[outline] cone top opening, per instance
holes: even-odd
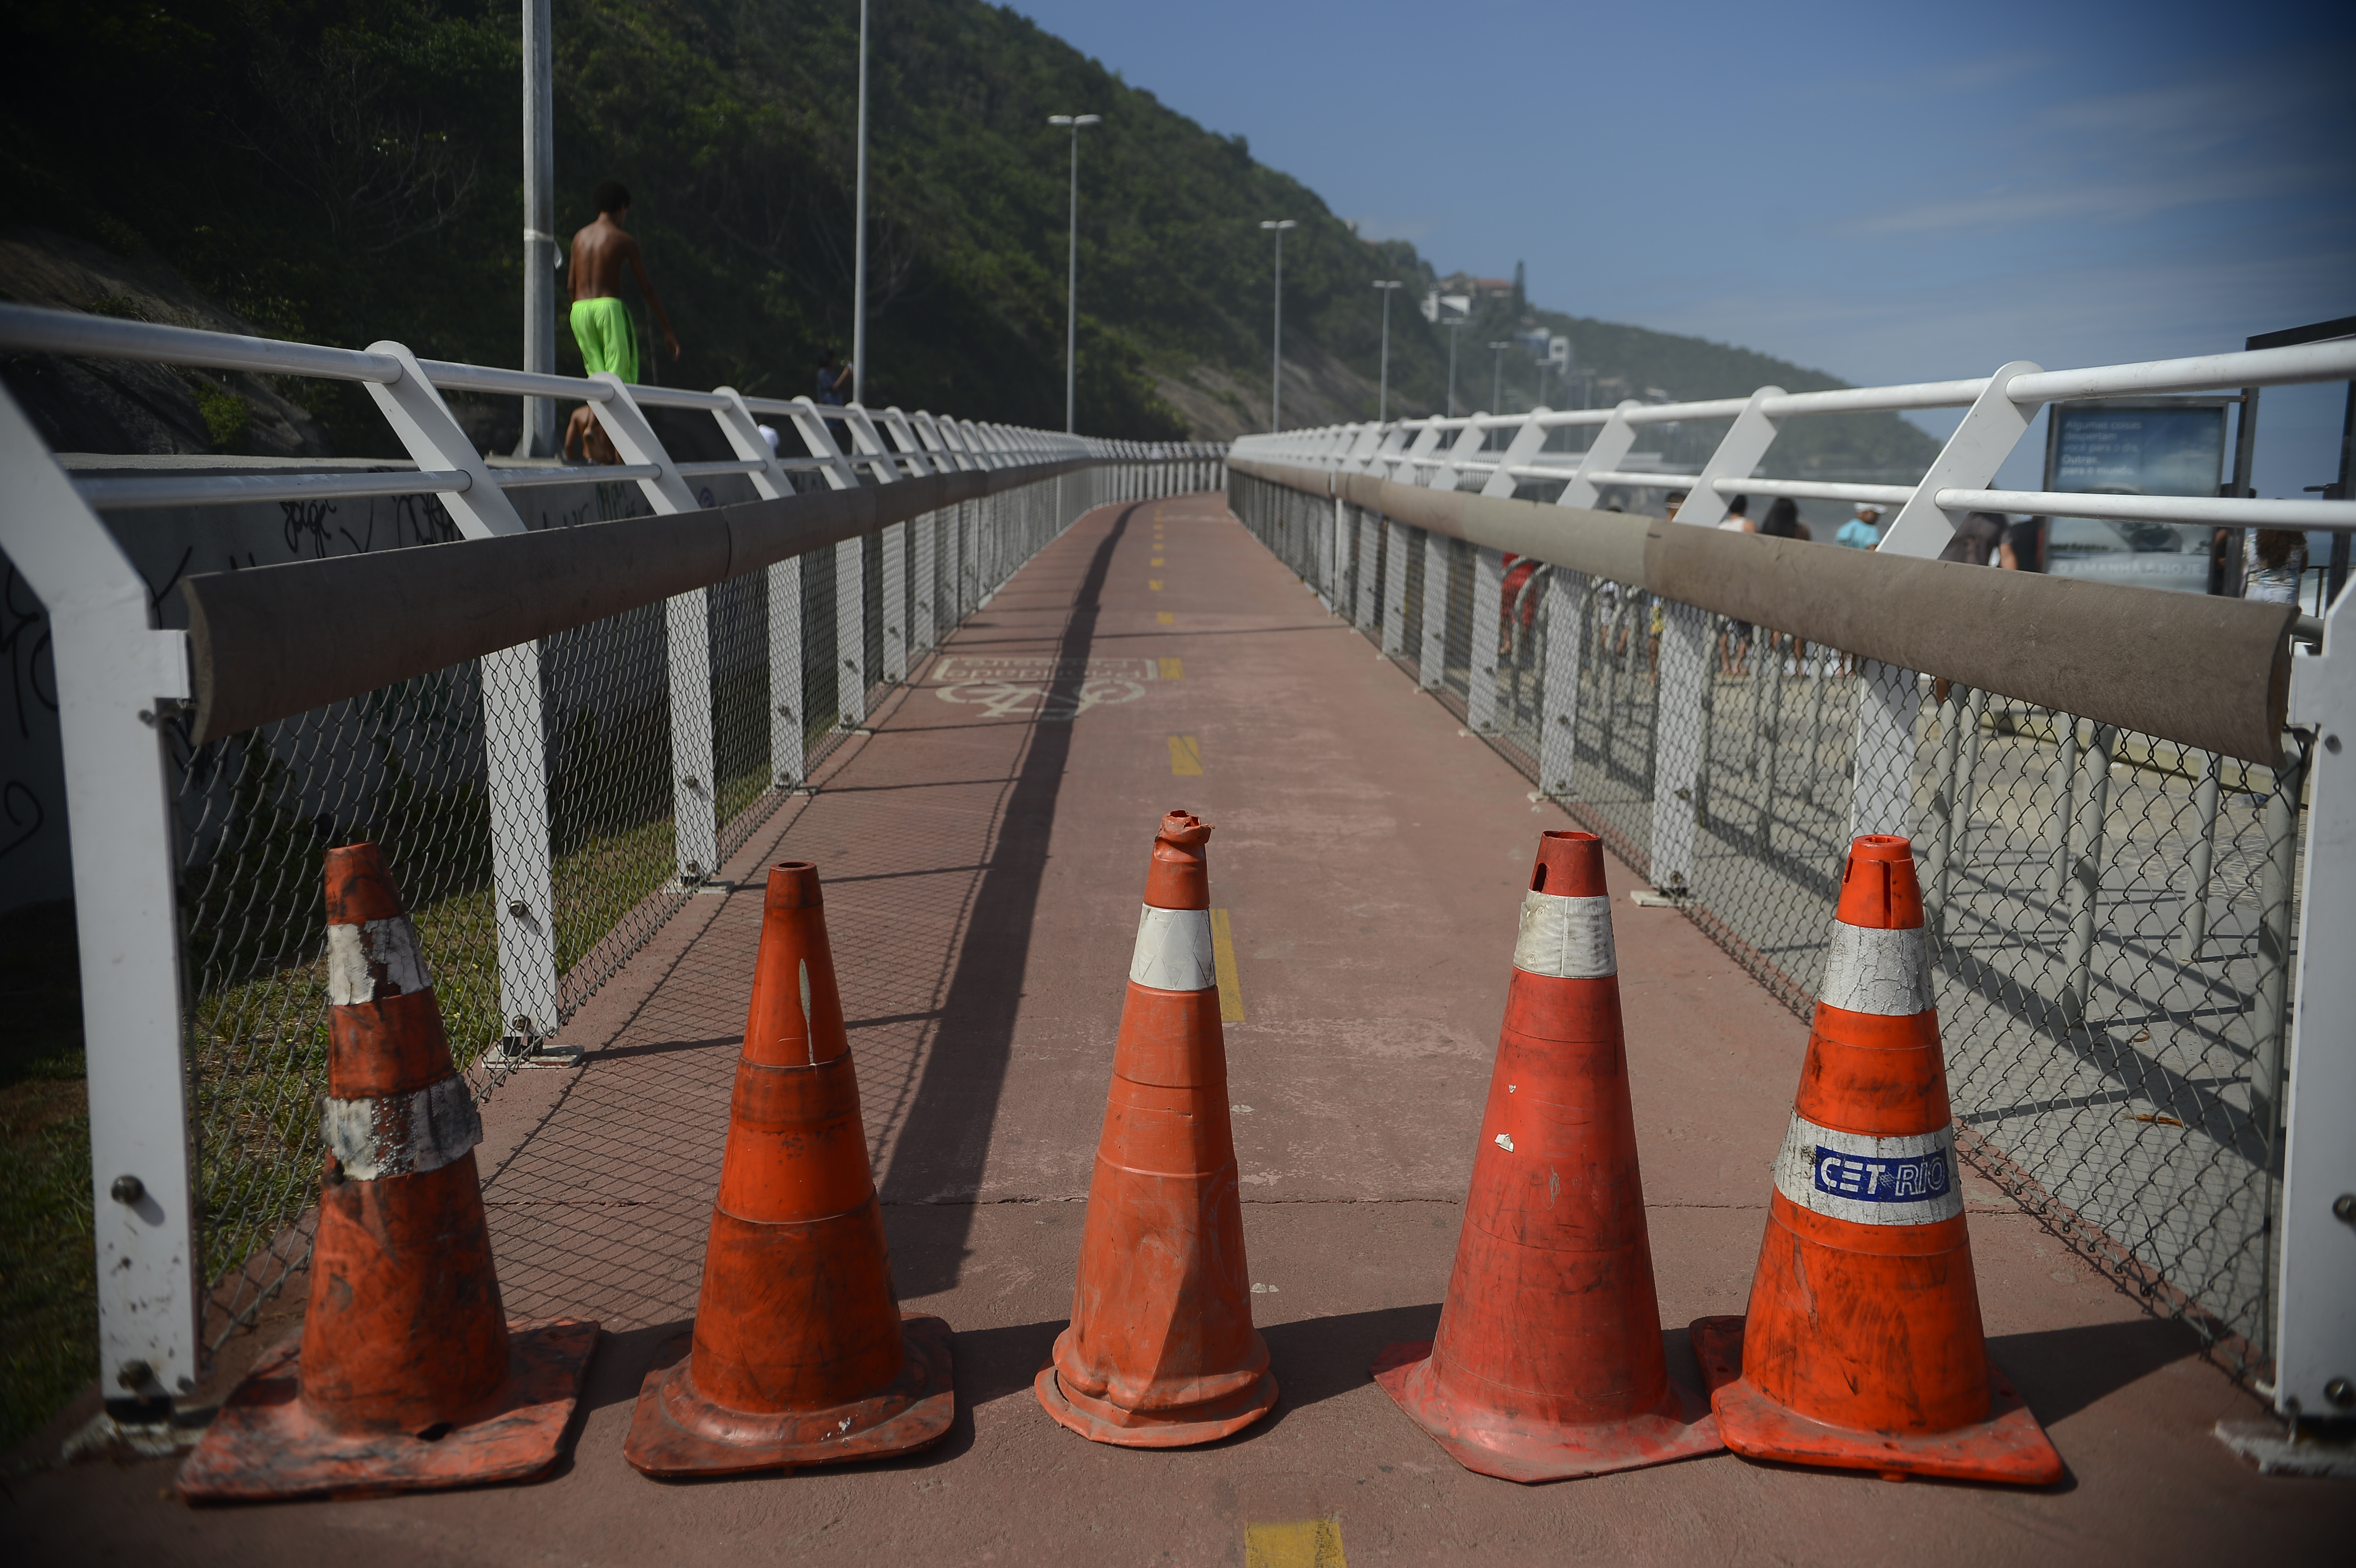
[[[1608,897],[1601,842],[1597,835],[1575,830],[1548,830],[1542,833],[1530,883],[1530,891],[1565,897]]]
[[[793,909],[823,907],[819,874],[813,862],[787,861],[772,865],[769,870],[765,898],[765,909]]]
[[[1894,835],[1865,835],[1855,837],[1845,869],[1837,912],[1838,922],[1865,929],[1917,929],[1924,924],[1922,895],[1909,838]]]
[[[1162,909],[1208,910],[1206,844],[1214,827],[1185,810],[1174,808],[1166,814],[1156,833],[1143,902]]]
[[[327,924],[354,924],[402,916],[405,912],[391,875],[380,846],[371,841],[329,849],[325,856]]]

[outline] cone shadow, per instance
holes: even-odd
[[[1005,795],[942,1008],[941,1021],[879,1188],[884,1205],[940,1205],[953,1216],[948,1226],[930,1228],[922,1251],[894,1253],[894,1274],[904,1298],[924,1297],[958,1285],[999,1101],[1002,1093],[1056,806],[1072,746],[1074,724],[1033,721],[1015,780]],[[1055,650],[1059,672],[1083,672],[1094,642],[1101,594],[1115,550],[1142,502],[1123,508],[1090,556]],[[1040,710],[1077,702],[1084,673],[1058,673]]]

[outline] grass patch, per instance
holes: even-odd
[[[70,903],[32,905],[0,916],[0,1005],[11,1025],[0,1042],[0,1449],[10,1448],[48,1419],[96,1375],[97,1337],[88,1115],[81,1034],[78,961]]]

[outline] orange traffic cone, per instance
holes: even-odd
[[[1504,1023],[1450,1287],[1434,1340],[1388,1346],[1374,1363],[1376,1381],[1459,1463],[1476,1472],[1526,1483],[1613,1472],[1715,1452],[1722,1447],[1704,1395],[1673,1381],[1666,1370],[1634,1138],[1601,841],[1587,832],[1544,832],[1523,910]]]
[[[1116,1050],[1108,1108],[1092,1179],[1071,1320],[1033,1386],[1041,1403],[1057,1422],[1095,1441],[1138,1447],[1178,1447],[1228,1435],[1263,1416],[1278,1397],[1266,1347],[1251,1320],[1210,922],[1205,845],[1213,828],[1181,810],[1164,817],[1154,846]]]
[[[330,1046],[323,1138],[328,1146],[304,1329],[265,1354],[232,1392],[178,1474],[179,1491],[191,1501],[240,1501],[312,1495],[359,1496],[533,1478],[554,1463],[599,1327],[583,1320],[509,1324],[502,1313],[473,1148],[481,1137],[479,1116],[454,1061],[413,930],[374,843],[330,850],[326,857]]]
[[[640,1472],[658,1477],[737,1472],[874,1457],[921,1448],[943,1436],[955,1412],[948,1327],[937,1317],[904,1315],[897,1309],[815,866],[795,861],[770,868],[750,1008],[694,1328],[661,1349],[642,1385],[624,1455]]]
[[[1690,1328],[1728,1446],[1747,1456],[1807,1465],[2036,1485],[2060,1480],[2063,1466],[2030,1411],[1987,1360],[1959,1180],[1918,880],[1906,837],[1866,835],[1853,841],[1792,1121],[1781,1156],[1747,1317],[1704,1317]]]

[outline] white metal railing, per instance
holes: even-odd
[[[103,1392],[111,1402],[148,1403],[189,1390],[200,1374],[203,1300],[183,1036],[176,846],[164,721],[193,697],[187,632],[163,628],[147,587],[98,511],[417,494],[438,496],[466,539],[528,532],[508,493],[554,485],[631,481],[656,515],[700,510],[690,479],[739,475],[766,500],[791,496],[798,474],[838,490],[930,474],[1090,461],[1105,499],[1130,499],[1220,484],[1219,448],[1098,439],[887,409],[629,385],[608,374],[576,379],[417,358],[397,342],[352,350],[0,304],[0,349],[342,380],[366,389],[415,464],[394,472],[293,464],[284,473],[70,477],[11,398],[0,392],[0,544],[47,610],[54,654],[87,1047]],[[483,659],[485,775],[491,808],[500,1008],[527,1039],[545,1037],[559,1020],[539,645],[528,642]],[[667,601],[678,875],[691,883],[716,872],[721,827],[714,812],[712,693],[704,589]],[[444,391],[564,399],[587,404],[623,460],[619,464],[490,468],[452,416]],[[904,679],[934,635],[935,613],[884,617],[882,669],[867,669],[861,538],[830,546],[837,579],[840,709],[845,728],[863,720],[872,683]],[[675,462],[645,417],[648,407],[699,411],[713,419],[735,456],[713,462]],[[935,531],[896,522],[881,529],[886,594],[932,581]],[[786,724],[775,760],[781,784],[802,777],[801,731]],[[801,557],[766,569],[789,574],[792,594],[771,593],[773,615],[799,617]],[[1022,564],[1010,536],[989,555],[984,592]],[[773,451],[760,417],[798,439],[802,456]],[[1038,539],[1037,511],[1002,525]],[[801,700],[797,652],[791,701]]]
[[[1592,508],[1602,486],[1687,490],[1676,523],[1716,526],[1736,493],[1873,503],[1896,509],[1879,549],[1886,554],[1935,558],[1966,512],[1984,510],[2243,528],[2356,531],[2356,501],[2104,496],[1994,489],[1997,474],[2049,402],[2356,379],[2356,339],[2057,371],[2016,360],[1982,378],[1794,394],[1770,385],[1744,398],[1361,423],[1246,437],[1233,444],[1236,458],[1507,497],[1524,482],[1560,482],[1563,508]],[[2300,962],[2296,981],[2280,1227],[2274,1400],[2286,1415],[2346,1416],[2356,1407],[2356,965]],[[2314,739],[2297,944],[2309,958],[2337,950],[2329,932],[2356,930],[2356,628],[2343,593],[2325,613],[2319,646],[2292,658],[2286,723]],[[1922,480],[1911,486],[1757,477],[1783,420],[1813,415],[1945,408],[1966,411]],[[1872,667],[1857,715],[1854,830],[1906,832],[1920,689],[1912,673]],[[1639,427],[1702,420],[1730,421],[1711,456],[1691,475],[1639,472],[1623,466]],[[1663,711],[1699,705],[1705,616],[1668,603],[1661,670]],[[1585,453],[1540,457],[1548,433],[1574,427],[1596,432]],[[1665,796],[1694,783],[1678,767],[1662,766],[1653,786]],[[1332,502],[1332,552],[1346,553],[1347,507]],[[1497,582],[1496,550],[1480,549],[1476,593]]]

